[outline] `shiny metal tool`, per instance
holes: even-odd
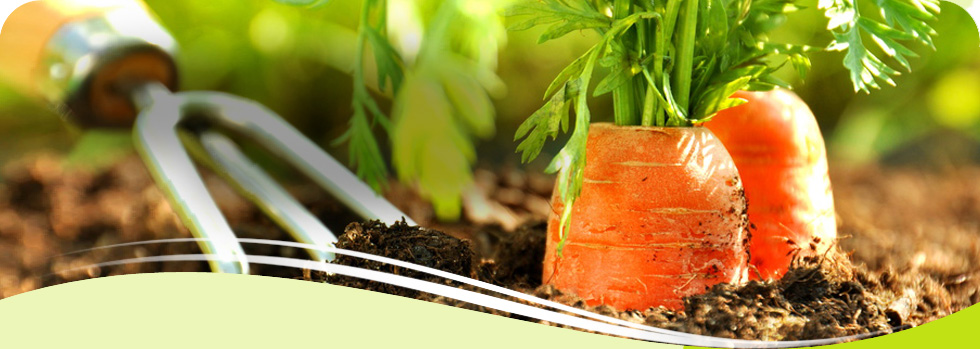
[[[328,247],[337,237],[260,168],[245,156],[231,139],[221,132],[228,132],[250,138],[290,164],[365,219],[378,219],[390,225],[402,220],[414,224],[407,216],[377,194],[347,169],[273,112],[254,102],[219,92],[176,92],[179,78],[174,57],[177,51],[175,40],[152,17],[146,8],[136,1],[114,1],[47,0],[28,3],[12,13],[0,35],[0,77],[48,100],[72,123],[84,127],[132,127],[136,146],[151,173],[186,227],[201,240],[200,247],[208,255],[213,271],[228,273],[249,273],[249,268],[245,253],[235,234],[209,194],[180,135],[190,135],[205,151],[195,155],[199,161],[209,165],[299,242]],[[333,254],[309,248],[311,257],[319,261],[333,260]]]

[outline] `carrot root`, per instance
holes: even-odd
[[[560,240],[559,223],[564,210],[558,193],[553,197],[543,278],[560,289],[577,294],[591,305],[606,304],[621,310],[664,306],[678,311],[683,308],[682,297],[703,292],[717,283],[737,283],[747,279],[747,271],[745,199],[735,166],[725,149],[707,128],[620,127],[607,124],[593,124],[587,146],[585,176],[581,194],[571,211],[571,223],[561,257],[555,251]]]

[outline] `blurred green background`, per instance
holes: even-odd
[[[332,1],[315,8],[294,7],[267,0],[146,0],[180,44],[179,62],[183,89],[225,91],[263,103],[279,113],[341,160],[346,161],[346,149],[329,145],[344,132],[351,113],[351,69],[354,58],[355,29],[361,0]],[[965,10],[944,1],[937,28],[936,51],[912,45],[921,56],[912,61],[914,72],[897,77],[898,87],[886,87],[869,95],[854,93],[842,64],[843,54],[838,52],[812,54],[813,68],[804,85],[790,71],[784,76],[815,112],[827,140],[833,167],[879,161],[887,164],[941,167],[980,162],[980,48],[976,26]],[[497,132],[494,139],[479,143],[479,160],[486,164],[517,163],[512,136],[518,124],[540,106],[542,93],[559,71],[594,41],[592,34],[572,34],[564,39],[537,45],[538,30],[510,33],[500,53],[498,74],[507,86],[507,93],[496,96]],[[86,134],[65,124],[41,102],[26,98],[22,93],[0,83],[0,164],[34,152],[51,151],[69,154],[75,162],[91,165],[111,162],[115,155],[129,152],[125,134]],[[808,9],[791,15],[774,40],[821,46],[830,42],[830,35],[823,29],[827,23],[813,0]],[[611,119],[611,102],[601,99],[593,102],[593,112],[600,120]],[[544,153],[531,167],[540,168],[551,157]],[[387,138],[381,137],[382,148],[388,148]],[[544,152],[557,152],[556,143]]]

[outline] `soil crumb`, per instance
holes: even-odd
[[[717,285],[705,294],[685,298],[685,312],[678,314],[656,309],[649,311],[645,322],[650,325],[686,332],[726,338],[776,340],[802,340],[841,337],[892,330],[885,312],[886,304],[869,290],[868,286],[856,281],[849,261],[839,258],[806,257],[795,261],[793,266],[783,278],[774,282],[752,281],[742,286],[723,284]]]
[[[408,262],[467,277],[490,281],[496,269],[491,261],[479,261],[469,242],[434,230],[411,226],[401,222],[388,226],[376,220],[363,223],[352,223],[345,229],[345,233],[338,238],[337,248],[367,253]],[[422,300],[509,317],[509,313],[403,287],[353,277],[323,273],[315,273],[308,277],[313,280],[343,286],[363,289]],[[423,280],[485,294],[487,291],[428,274],[387,264],[339,254],[333,263]]]
[[[499,242],[492,250],[491,259],[493,268],[489,268],[484,274],[488,281],[500,285],[505,285],[512,288],[530,288],[542,284],[543,265],[540,261],[544,260],[546,239],[547,221],[538,221],[526,224],[520,227],[515,231],[510,233],[493,230],[495,234],[501,235]]]
[[[362,223],[351,223],[336,244],[336,248],[362,252],[412,263],[467,277],[474,276],[475,255],[468,242],[437,231],[410,226],[403,222],[398,222],[390,227],[377,221]],[[394,274],[417,279],[451,285],[451,282],[440,277],[383,263],[345,255],[339,255],[333,263]],[[410,297],[417,297],[420,292],[383,283],[345,276],[323,274],[323,280],[330,283]]]

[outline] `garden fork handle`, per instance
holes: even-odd
[[[72,123],[84,127],[131,127],[138,113],[130,98],[133,89],[146,82],[158,82],[174,92],[178,86],[178,73],[173,57],[176,50],[175,40],[152,17],[141,1],[131,0],[41,0],[27,3],[17,8],[6,20],[0,33],[0,80],[13,85],[25,94],[47,100]]]
[[[173,55],[177,44],[136,0],[44,0],[26,4],[12,13],[0,36],[0,77],[14,83],[29,93],[40,94],[61,109],[70,121],[84,127],[133,127],[136,145],[152,175],[185,225],[197,236],[215,271],[230,273],[249,273],[247,255],[205,186],[178,134],[186,129],[187,121],[204,121],[209,125],[249,136],[296,167],[361,217],[391,224],[401,221],[416,224],[301,133],[264,106],[231,95],[214,92],[176,92],[178,77]],[[299,240],[319,246],[335,241],[335,237],[281,189],[235,151],[233,143],[221,141],[221,135],[206,138],[216,160],[225,160],[226,170],[257,199],[280,203],[290,201],[291,210],[268,202],[258,203]],[[313,251],[314,259],[329,260],[332,255]]]

